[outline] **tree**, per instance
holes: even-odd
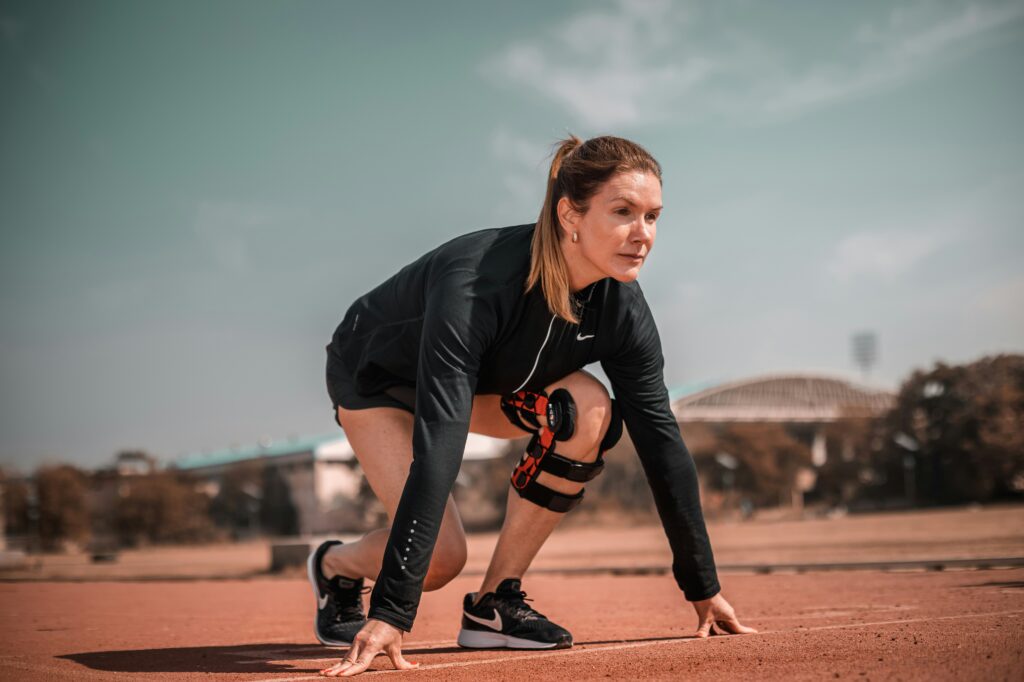
[[[119,483],[119,495],[114,507],[114,528],[121,544],[136,545],[143,542],[156,543],[177,543],[205,541],[213,537],[213,527],[207,515],[208,500],[203,494],[195,490],[190,480],[176,472],[166,471],[147,475],[122,477]]]
[[[791,436],[780,423],[738,423],[727,426],[719,436],[719,447],[737,459],[739,463],[736,473],[736,489],[745,493],[759,506],[772,506],[790,503],[797,469],[810,464],[810,452],[808,446]]]
[[[86,498],[88,488],[86,475],[81,470],[69,465],[41,467],[36,473],[35,478],[38,500],[38,532],[43,548],[52,549],[59,547],[61,542],[68,540],[83,543],[89,538],[90,522]]]
[[[949,365],[939,362],[930,371],[916,371],[901,387],[896,406],[886,420],[884,452],[891,462],[905,459],[909,465],[906,474],[915,478],[911,487],[918,502],[944,504],[983,501],[1020,494],[1013,482],[1024,475],[1024,355],[998,355],[985,357],[968,365]]]
[[[865,415],[858,409],[845,414],[843,418],[824,426],[824,432],[829,446],[830,456],[817,470],[817,479],[814,491],[815,499],[830,506],[848,506],[860,498],[891,497],[900,493],[902,484],[898,475],[890,475],[887,462],[881,462],[874,456],[884,438],[880,434],[882,419],[873,415]]]
[[[210,503],[210,515],[214,523],[219,527],[229,530],[235,538],[251,536],[259,532],[259,514],[262,504],[262,467],[258,462],[247,461],[230,466],[221,479],[218,492]]]
[[[17,478],[2,476],[3,494],[3,516],[5,525],[4,532],[10,536],[25,536],[31,531],[30,506],[30,492],[29,487],[25,481]]]
[[[264,466],[262,474],[262,486],[259,515],[261,529],[264,533],[284,536],[298,534],[298,514],[291,497],[291,492],[287,482],[277,467]]]

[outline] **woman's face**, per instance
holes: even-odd
[[[575,212],[566,198],[561,199],[558,208],[563,228],[568,231],[567,238],[571,243],[573,231],[578,234],[577,243],[565,245],[571,253],[567,259],[574,290],[608,276],[624,283],[635,280],[653,245],[656,233],[656,224],[662,209],[662,190],[659,178],[649,173],[633,171],[616,174],[609,179],[590,200],[588,210],[582,214]]]

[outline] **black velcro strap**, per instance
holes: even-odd
[[[548,398],[546,418],[548,423],[548,428],[554,432],[554,440],[569,440],[575,432],[576,412],[576,405],[570,393],[566,389],[560,388],[552,392]]]
[[[555,476],[576,482],[586,482],[591,480],[601,473],[604,467],[604,460],[600,457],[594,462],[590,463],[575,461],[562,456],[551,451],[540,461],[539,469]]]
[[[610,449],[620,440],[623,430],[623,424],[621,414],[617,405],[617,401],[613,399],[611,402],[611,417],[609,425],[604,437],[599,447],[599,452],[602,453]]]
[[[566,495],[538,483],[536,479],[532,479],[523,489],[516,488],[516,492],[523,498],[537,505],[559,513],[566,513],[581,503],[584,493],[583,489],[574,495]]]

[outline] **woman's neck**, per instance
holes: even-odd
[[[570,293],[575,293],[604,278],[604,273],[600,272],[590,261],[583,257],[578,248],[573,248],[574,244],[563,239],[560,245],[566,264],[569,277]]]

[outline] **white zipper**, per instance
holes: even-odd
[[[514,390],[513,393],[520,391],[528,382],[533,375],[538,365],[541,354],[550,336],[552,327],[556,317],[557,316],[553,314],[544,340],[538,352],[531,370],[529,374],[519,387]]]

